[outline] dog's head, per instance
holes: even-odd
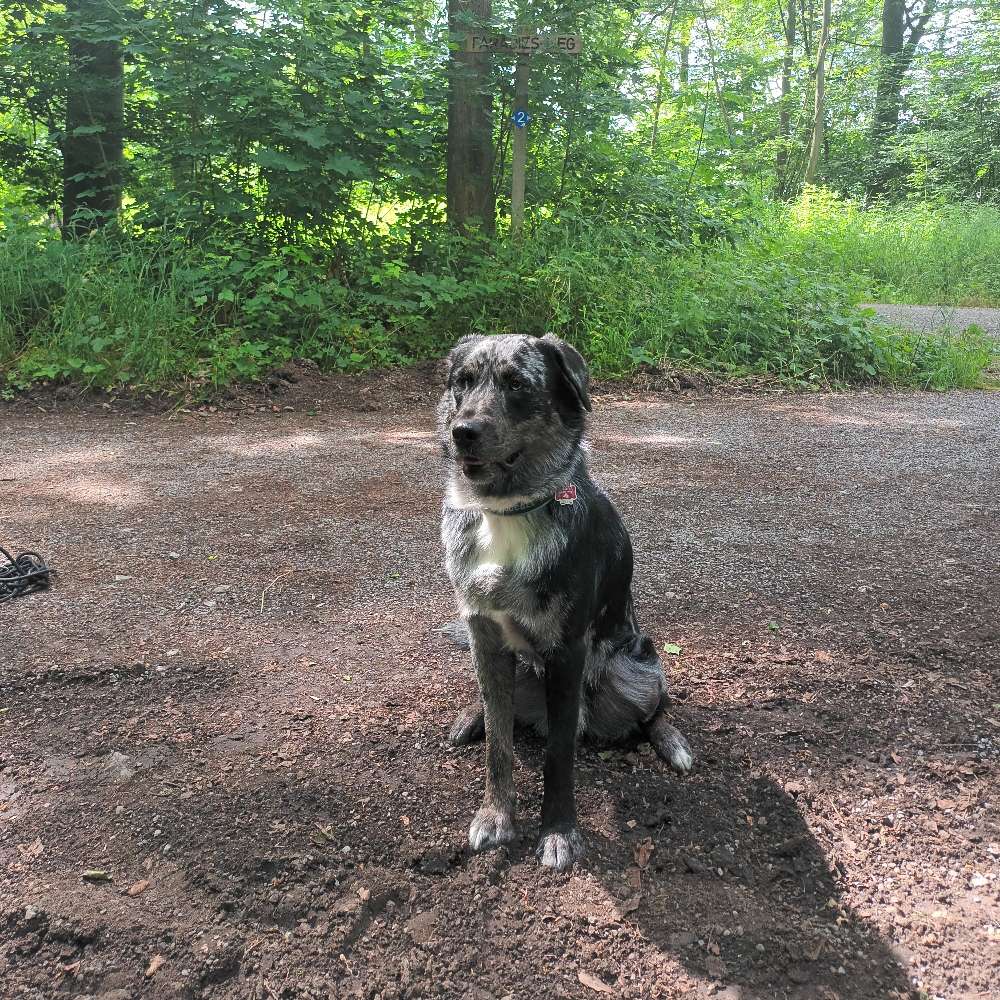
[[[468,336],[459,341],[448,358],[448,385],[439,407],[439,427],[444,454],[464,492],[480,497],[499,497],[540,492],[557,476],[565,473],[583,435],[586,411],[591,409],[588,368],[578,351],[552,334],[541,337],[513,335],[505,336]]]

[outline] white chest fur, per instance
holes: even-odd
[[[527,556],[531,539],[530,523],[527,518],[520,516],[507,517],[491,515],[483,513],[476,535],[477,552],[476,559],[476,572],[482,570],[493,573],[499,570],[509,569]]]

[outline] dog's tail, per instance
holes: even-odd
[[[460,648],[470,650],[470,638],[467,624],[463,621],[460,620],[447,623],[437,631],[444,636]]]

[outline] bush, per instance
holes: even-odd
[[[858,296],[871,301],[956,305],[1000,305],[1000,208],[990,205],[913,203],[863,210],[857,205],[820,189],[809,189],[792,207],[761,205],[762,241],[767,253],[818,273],[826,274],[849,286]]]
[[[66,379],[102,386],[169,387],[250,379],[291,356],[310,357],[326,369],[350,370],[390,365],[440,355],[465,332],[556,332],[582,349],[597,375],[622,375],[642,363],[668,362],[732,375],[761,374],[806,387],[869,382],[942,387],[976,384],[991,352],[983,337],[947,340],[899,334],[864,316],[854,304],[872,277],[869,272],[840,273],[845,258],[878,260],[855,208],[846,223],[830,202],[820,202],[821,210],[801,206],[787,218],[763,210],[756,223],[730,224],[730,240],[680,242],[666,229],[638,225],[551,221],[517,241],[486,242],[461,239],[442,227],[422,230],[420,244],[395,239],[391,232],[370,246],[343,248],[293,244],[269,250],[256,237],[230,229],[206,234],[196,243],[184,231],[165,229],[137,234],[108,232],[65,244],[42,226],[8,220],[0,234],[0,359],[11,385]]]

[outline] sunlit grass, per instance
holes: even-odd
[[[998,237],[978,231],[1000,221],[993,209],[979,210],[976,224],[962,220],[958,209],[908,207],[871,213],[816,191],[792,207],[760,205],[741,229],[732,224],[728,239],[679,243],[672,229],[647,222],[611,225],[598,220],[540,221],[518,241],[469,242],[443,227],[425,226],[419,268],[391,234],[356,248],[344,270],[334,274],[325,247],[302,243],[270,249],[254,235],[230,230],[194,241],[178,230],[102,234],[75,242],[62,242],[41,223],[10,221],[0,232],[0,364],[8,388],[64,380],[103,386],[162,387],[221,385],[238,378],[254,378],[293,355],[311,358],[327,369],[356,370],[439,356],[466,332],[558,333],[580,347],[599,376],[624,375],[644,364],[700,369],[725,377],[753,375],[804,387],[873,384],[942,388],[979,385],[991,358],[991,345],[980,333],[948,338],[893,331],[856,308],[863,297],[893,300],[934,301],[947,288],[955,301],[994,295],[997,259],[980,260]]]
[[[761,206],[768,251],[779,257],[840,278],[865,299],[894,303],[987,306],[1000,305],[1000,207],[974,204],[944,205],[916,202],[885,208],[864,209],[821,189],[809,189],[793,206]]]

